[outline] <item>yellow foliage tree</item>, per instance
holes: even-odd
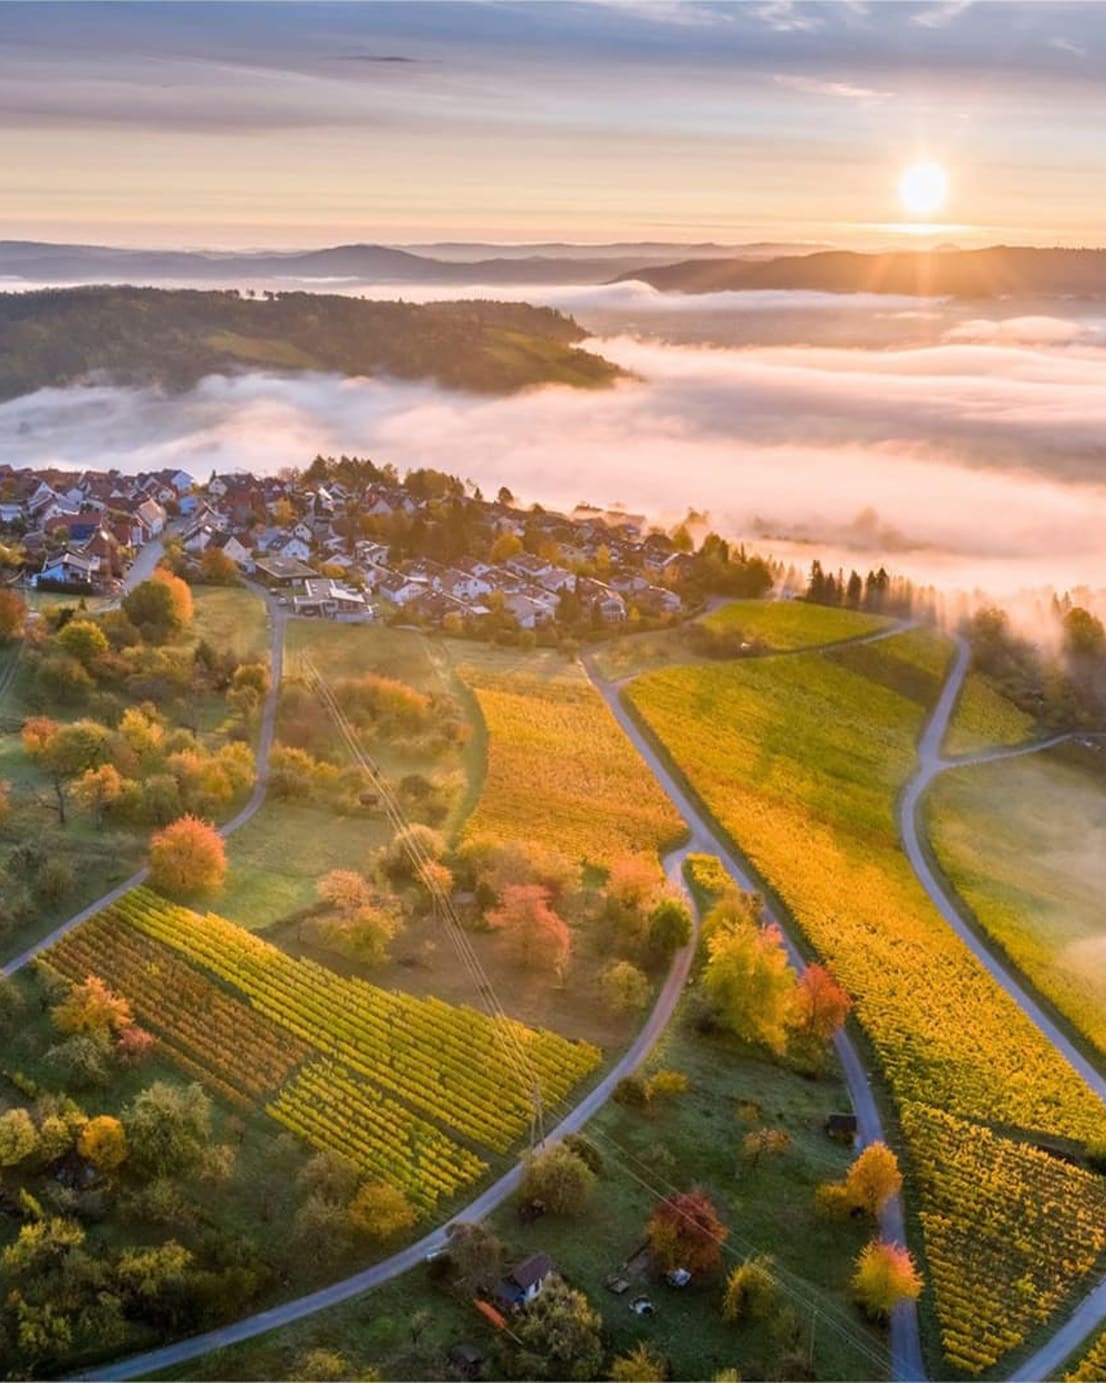
[[[125,1132],[119,1120],[111,1116],[103,1115],[94,1118],[84,1125],[78,1139],[78,1152],[101,1171],[110,1172],[119,1167],[126,1160],[127,1150]]]
[[[354,1228],[369,1238],[381,1240],[390,1238],[413,1224],[417,1217],[416,1212],[401,1190],[386,1181],[366,1182],[357,1193],[348,1208],[349,1219]]]
[[[859,1254],[855,1271],[852,1278],[852,1287],[855,1298],[868,1315],[876,1319],[887,1319],[898,1304],[904,1301],[917,1299],[922,1290],[923,1282],[911,1255],[904,1247],[886,1241],[872,1240]]]

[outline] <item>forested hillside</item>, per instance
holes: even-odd
[[[0,295],[0,398],[11,398],[43,387],[67,385],[99,374],[117,383],[187,388],[207,374],[252,368],[327,371],[350,375],[388,374],[405,379],[430,379],[449,387],[488,392],[508,392],[549,381],[589,388],[606,384],[619,374],[617,366],[576,346],[586,333],[570,318],[552,310],[521,303],[474,301],[422,305],[300,293],[243,298],[236,292],[162,290],[125,287],[96,287]]]

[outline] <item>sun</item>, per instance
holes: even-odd
[[[919,162],[909,166],[902,172],[898,186],[899,199],[905,212],[913,216],[929,216],[939,210],[944,204],[948,194],[948,178],[943,166],[934,162]]]

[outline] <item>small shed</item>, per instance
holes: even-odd
[[[496,1287],[494,1295],[497,1302],[512,1310],[516,1310],[534,1301],[540,1294],[553,1269],[551,1260],[546,1253],[536,1253],[518,1263]]]

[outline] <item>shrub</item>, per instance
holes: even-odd
[[[733,1269],[728,1276],[722,1307],[723,1318],[728,1322],[733,1323],[748,1320],[763,1320],[770,1314],[776,1300],[778,1289],[772,1273],[772,1259],[763,1255],[755,1255]]]
[[[556,1144],[546,1149],[532,1154],[525,1161],[523,1179],[520,1193],[524,1201],[542,1200],[551,1213],[572,1216],[581,1214],[585,1208],[595,1183],[596,1176],[584,1159],[564,1144]]]

